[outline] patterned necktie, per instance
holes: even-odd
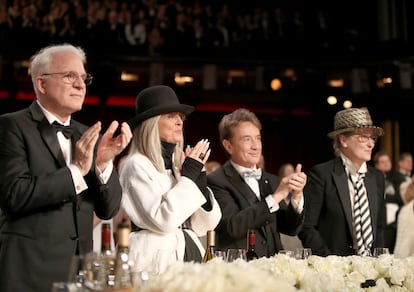
[[[257,180],[260,180],[262,173],[261,169],[259,168],[257,169],[245,171],[242,174],[243,178],[245,179],[249,178],[253,178]]]
[[[68,139],[70,139],[73,134],[73,128],[70,126],[65,126],[61,124],[56,121],[55,120],[52,124],[56,131],[57,132],[61,131],[64,136]]]
[[[370,249],[372,245],[373,241],[373,237],[371,219],[368,198],[364,186],[364,173],[359,173],[358,178],[356,182],[355,188],[354,207],[354,224],[358,255],[370,255]]]

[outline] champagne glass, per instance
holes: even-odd
[[[238,260],[247,260],[246,255],[246,250],[241,248],[231,248],[227,250],[227,262],[232,262]]]

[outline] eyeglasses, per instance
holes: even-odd
[[[62,75],[62,79],[65,83],[69,84],[73,84],[74,82],[79,80],[80,77],[84,82],[86,85],[90,85],[92,83],[93,77],[90,73],[79,75],[78,73],[71,71],[67,71],[69,72],[64,72],[46,73],[42,74],[42,76],[57,75]]]
[[[376,136],[372,136],[361,134],[357,135],[355,135],[357,139],[360,143],[368,143],[366,142],[370,141],[374,143],[376,143],[378,139],[378,137]]]

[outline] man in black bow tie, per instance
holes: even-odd
[[[129,126],[124,122],[121,127],[121,134],[113,138],[113,134],[118,126],[118,121],[113,121],[105,133],[101,136],[101,121],[89,127],[71,119],[71,115],[81,109],[85,98],[86,88],[92,81],[92,77],[85,72],[86,57],[83,49],[66,44],[50,46],[41,50],[31,58],[30,69],[34,89],[37,99],[26,109],[0,116],[0,164],[2,168],[0,176],[0,206],[3,224],[0,231],[0,292],[14,291],[51,291],[52,282],[67,281],[72,257],[92,251],[92,225],[94,212],[100,219],[108,219],[117,214],[120,204],[122,192],[118,177],[113,164],[114,158],[123,151],[130,141],[132,136]],[[61,124],[57,127],[54,122]]]
[[[280,180],[276,176],[256,167],[262,155],[261,123],[253,113],[245,109],[239,109],[223,117],[219,125],[220,141],[230,159],[217,170],[207,176],[208,185],[213,191],[222,210],[222,218],[216,230],[216,249],[239,248],[246,248],[247,244],[246,240],[247,229],[254,229],[256,233],[256,246],[255,250],[258,256],[273,256],[278,250],[283,249],[280,238],[280,232],[290,235],[296,235],[301,228],[303,204],[303,189],[307,179],[306,174],[301,171],[301,164],[296,167],[295,173]],[[291,199],[287,196],[292,193]]]

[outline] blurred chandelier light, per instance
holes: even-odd
[[[282,87],[282,83],[280,79],[279,78],[275,78],[271,80],[270,86],[273,91],[277,91],[281,89]]]
[[[124,70],[121,74],[121,80],[124,81],[137,81],[139,80],[139,76],[138,74],[128,73],[125,71]]]
[[[338,88],[342,88],[344,85],[344,79],[340,78],[336,78],[328,80],[327,84],[329,85],[327,86]]]
[[[345,109],[353,107],[352,106],[352,101],[348,100],[346,100],[343,102],[343,106]]]
[[[378,88],[385,88],[383,87],[387,86],[391,85],[393,81],[391,77],[386,77],[378,79],[376,83]]]
[[[298,77],[297,76],[295,70],[292,68],[286,68],[284,72],[283,71],[283,76],[287,78],[289,78],[293,81],[296,81]]]
[[[187,83],[192,83],[194,80],[194,78],[190,76],[181,76],[179,72],[176,72],[175,75],[174,80],[176,84],[181,86],[186,84]]]
[[[332,96],[328,96],[327,101],[327,102],[329,105],[333,105],[337,104],[338,101],[336,96],[330,95]]]

